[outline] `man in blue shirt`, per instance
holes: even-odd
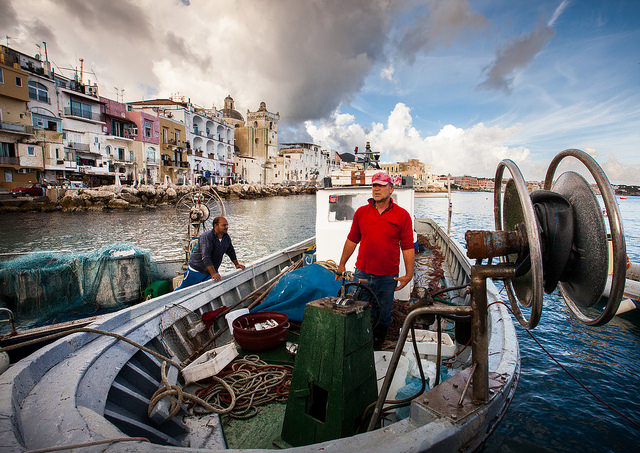
[[[223,258],[226,253],[237,269],[245,269],[245,266],[239,263],[230,237],[227,233],[228,229],[228,223],[225,217],[220,216],[213,219],[213,229],[206,231],[199,237],[198,242],[191,254],[189,261],[188,268],[184,275],[182,283],[176,290],[191,286],[212,278],[217,281],[222,280],[218,270]]]

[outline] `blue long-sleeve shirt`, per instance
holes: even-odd
[[[223,254],[227,254],[232,261],[238,260],[230,237],[227,233],[220,239],[216,236],[215,231],[211,229],[202,234],[199,238],[198,242],[191,255],[189,261],[189,266],[199,272],[208,274],[207,266],[213,266],[217,272],[223,258]]]

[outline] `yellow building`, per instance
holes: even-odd
[[[37,182],[44,165],[41,146],[29,143],[34,138],[31,116],[28,107],[29,96],[28,91],[28,74],[20,68],[18,61],[10,61],[4,45],[0,54],[0,188],[7,189],[13,189],[29,182]]]
[[[249,183],[272,183],[274,179],[274,171],[278,154],[278,124],[280,117],[279,113],[274,113],[267,111],[265,102],[261,102],[258,110],[254,112],[247,111],[247,119],[245,124],[242,116],[234,108],[233,100],[229,95],[225,100],[225,107],[222,111],[224,120],[234,125],[235,146],[239,157],[250,158],[252,164],[258,165],[263,169],[259,172],[245,172]],[[241,168],[243,164],[238,158],[236,163]],[[242,172],[238,172],[243,179]]]
[[[160,176],[162,182],[167,181],[178,184],[183,184],[187,183],[188,168],[186,148],[187,144],[186,139],[186,130],[183,123],[167,117],[159,115],[160,139]]]

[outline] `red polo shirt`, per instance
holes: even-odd
[[[354,215],[351,228],[347,238],[353,242],[360,243],[356,264],[357,268],[367,273],[375,275],[393,275],[399,273],[400,249],[406,250],[414,247],[412,221],[408,211],[395,204],[391,198],[389,206],[381,215],[376,208],[372,197],[368,204],[359,208]]]

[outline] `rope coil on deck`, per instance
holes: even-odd
[[[258,414],[257,406],[262,406],[274,401],[279,402],[285,402],[288,397],[292,373],[292,366],[271,365],[259,359],[258,355],[248,355],[242,358],[237,359],[230,365],[230,369],[221,371],[217,376],[213,376],[213,382],[208,387],[199,390],[195,393],[208,405],[220,407],[229,403],[229,398],[235,397],[235,404],[231,410],[226,413],[229,417],[237,419],[248,419]],[[202,415],[210,412],[206,406],[201,407],[193,407],[195,415]]]
[[[152,412],[157,403],[164,398],[169,397],[176,397],[171,399],[171,405],[168,418],[172,418],[180,412],[181,407],[183,400],[187,399],[199,404],[206,409],[206,413],[217,413],[222,415],[232,411],[236,403],[236,397],[233,391],[229,385],[221,379],[212,375],[212,379],[220,383],[226,389],[230,396],[228,404],[226,408],[219,406],[214,406],[197,396],[186,392],[178,385],[170,385],[166,375],[166,370],[167,362],[163,361],[161,369],[161,376],[164,387],[159,388],[153,395],[150,400],[148,407],[148,416],[151,417]]]

